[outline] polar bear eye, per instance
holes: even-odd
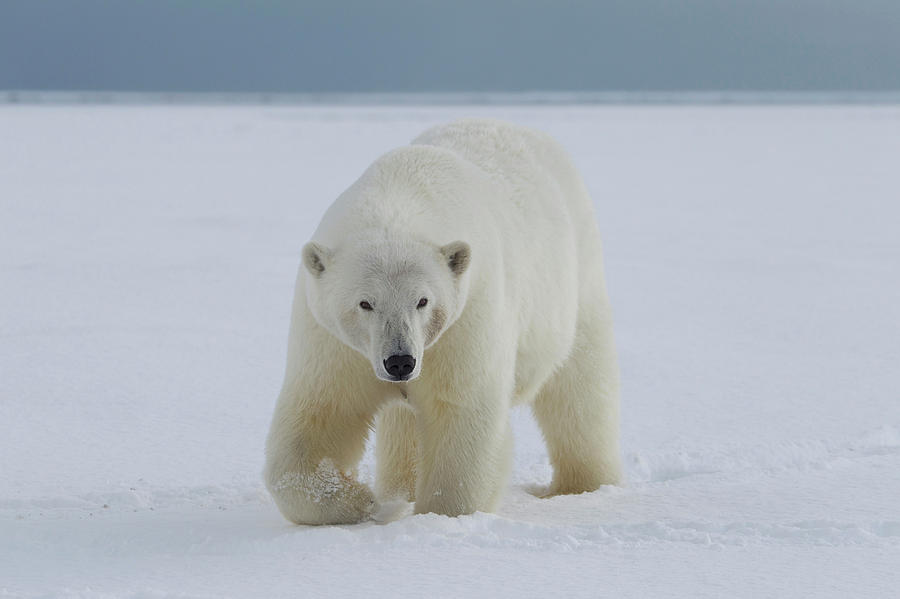
[[[371,311],[373,309],[370,303],[366,301],[361,301],[359,305],[363,310]]]
[[[423,297],[419,301],[417,305],[417,308],[422,308],[426,306],[428,302],[428,299]]]

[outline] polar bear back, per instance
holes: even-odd
[[[501,196],[505,201],[495,206],[501,211],[516,209],[523,212],[523,232],[533,241],[539,241],[533,236],[542,234],[547,242],[542,246],[548,250],[567,238],[577,243],[576,252],[578,262],[588,261],[589,265],[600,264],[600,243],[591,200],[582,180],[567,153],[552,137],[540,131],[506,122],[486,119],[465,119],[426,130],[411,143],[415,145],[426,145],[447,148],[474,164],[507,187],[508,193]]]

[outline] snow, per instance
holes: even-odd
[[[900,106],[130,106],[0,105],[0,597],[528,597],[541,595],[579,597],[888,597],[900,586],[900,334]],[[381,505],[376,523],[318,528],[292,526],[281,518],[261,483],[264,438],[282,375],[293,280],[302,247],[328,204],[380,153],[405,143],[427,126],[461,116],[495,116],[545,129],[570,149],[596,200],[615,315],[623,382],[622,444],[629,484],[584,495],[537,499],[551,475],[540,434],[527,411],[515,412],[516,460],[508,495],[498,513],[461,517],[413,516],[408,503]],[[362,480],[372,483],[371,447],[360,468]]]

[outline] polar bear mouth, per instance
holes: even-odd
[[[396,383],[404,383],[409,382],[413,380],[418,377],[418,373],[414,373],[409,375],[403,375],[396,377],[382,373],[383,372],[376,371],[376,376],[380,379],[387,382]]]

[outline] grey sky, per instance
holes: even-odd
[[[318,92],[586,90],[838,90],[871,91],[900,89],[900,0],[522,0],[503,2],[464,0],[335,0],[331,2],[259,0],[254,2],[163,0],[0,0],[0,89],[161,91]]]

